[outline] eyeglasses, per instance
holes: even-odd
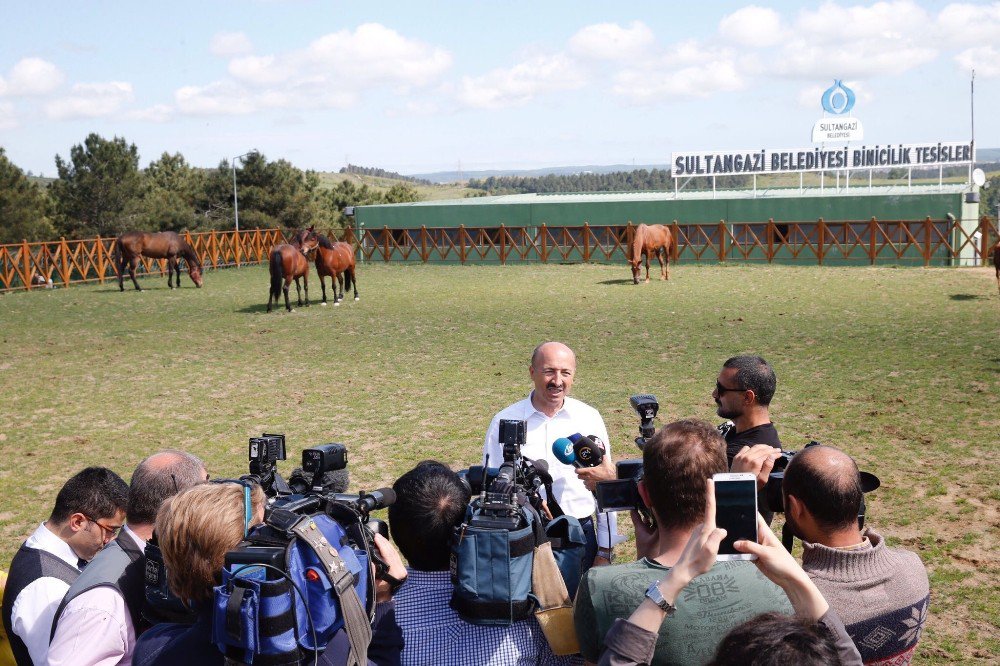
[[[102,529],[103,532],[107,532],[110,536],[111,539],[115,538],[122,527],[122,525],[114,526],[107,526],[85,514],[83,514],[85,518],[89,521],[95,524]]]
[[[741,388],[729,388],[725,387],[717,381],[716,384],[716,391],[720,396],[727,392],[744,392],[749,389]]]

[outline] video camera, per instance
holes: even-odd
[[[499,468],[472,466],[457,473],[473,497],[471,505],[474,514],[470,522],[471,526],[496,529],[516,530],[524,526],[524,518],[520,509],[520,503],[525,501],[541,512],[542,499],[540,489],[553,482],[545,460],[534,461],[524,457],[520,451],[526,440],[526,421],[504,419],[499,422],[499,439],[502,447],[503,461]]]
[[[648,526],[652,527],[655,523],[652,515],[639,494],[637,485],[643,474],[643,465],[640,459],[629,459],[616,462],[616,481],[598,481],[595,493],[599,511],[638,511]],[[629,402],[640,419],[640,435],[635,441],[640,450],[644,449],[647,440],[655,434],[654,420],[660,407],[656,398],[653,394],[639,394],[630,397]]]

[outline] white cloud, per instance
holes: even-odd
[[[0,130],[5,130],[12,129],[18,126],[13,103],[7,102],[0,102]]]
[[[158,104],[144,109],[139,109],[128,112],[125,117],[132,120],[144,121],[158,123],[164,123],[172,119],[174,110],[170,105]]]
[[[772,9],[750,5],[724,17],[720,22],[719,27],[720,35],[725,39],[736,44],[753,47],[766,47],[775,45],[783,39],[783,32],[780,15]]]
[[[60,120],[106,116],[111,115],[119,111],[122,105],[133,100],[133,90],[131,84],[125,82],[114,81],[105,83],[83,83],[74,85],[69,96],[56,99],[46,104],[45,108],[47,115],[51,118]]]
[[[617,75],[613,89],[614,93],[638,104],[644,104],[676,97],[687,98],[699,97],[703,98],[722,92],[729,92],[743,89],[746,84],[731,53],[721,53],[713,58],[703,58],[703,63],[677,66],[669,63],[675,58],[667,57],[660,62],[660,66],[628,69]]]
[[[241,87],[231,82],[216,82],[203,86],[186,86],[179,89],[175,92],[175,100],[178,110],[184,113],[194,115],[246,115],[256,110],[256,106],[247,91]]]
[[[492,109],[522,105],[538,95],[550,92],[581,88],[586,82],[586,76],[577,64],[563,53],[550,56],[537,56],[509,68],[499,68],[479,77],[464,77],[457,93],[458,100],[467,107]]]
[[[899,0],[894,2],[879,2],[869,6],[843,6],[829,2],[812,11],[802,11],[788,32],[791,38],[782,50],[777,62],[776,73],[793,78],[866,78],[877,75],[898,74],[937,59],[938,51],[932,47],[932,20],[927,12],[909,0]]]
[[[245,55],[253,52],[253,47],[252,42],[246,34],[241,32],[222,32],[214,34],[210,42],[209,49],[212,54],[221,57],[231,57]]]
[[[602,23],[584,27],[571,37],[568,44],[569,51],[578,57],[600,60],[627,60],[639,57],[653,45],[654,37],[650,28],[640,21],[633,21],[627,29],[615,23]]]
[[[247,56],[230,60],[228,71],[238,80],[254,85],[272,85],[282,83],[291,79],[295,72],[289,61],[276,62],[275,56]]]
[[[1000,51],[990,46],[985,46],[965,50],[955,56],[955,60],[960,69],[967,73],[975,68],[976,75],[988,78],[1000,77]]]
[[[1000,31],[1000,1],[987,5],[976,5],[964,3],[954,3],[947,6],[939,13],[937,21],[947,40],[960,40],[963,45],[988,45],[995,42]]]
[[[17,62],[10,70],[7,77],[7,94],[15,96],[29,96],[44,95],[50,93],[60,86],[65,78],[62,72],[53,64],[40,58],[28,57]]]

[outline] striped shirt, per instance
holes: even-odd
[[[394,596],[396,619],[404,635],[404,646],[401,658],[401,666],[520,666],[539,665],[566,666],[582,664],[580,657],[556,657],[551,651],[539,626],[534,618],[516,622],[510,626],[480,626],[465,622],[449,605],[453,590],[449,571],[426,572],[408,569],[409,575],[406,583]]]

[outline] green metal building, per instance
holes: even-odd
[[[873,217],[880,222],[908,222],[893,225],[894,231],[879,234],[880,241],[912,243],[895,263],[925,263],[920,244],[937,244],[931,253],[933,265],[953,265],[971,262],[974,251],[967,238],[978,228],[977,205],[965,203],[966,185],[936,184],[932,186],[906,186],[742,191],[654,192],[557,194],[529,194],[356,207],[355,232],[363,233],[368,241],[375,244],[392,232],[394,240],[414,243],[412,229],[455,230],[461,227],[497,234],[501,228],[532,236],[543,228],[624,228],[629,224],[677,224],[682,236],[679,260],[768,259],[767,252],[739,253],[728,247],[722,254],[698,253],[699,239],[712,244],[704,229],[714,232],[722,222],[730,231],[719,236],[734,239],[744,236],[759,239],[765,232],[782,240],[769,259],[786,263],[817,263],[815,254],[802,255],[794,249],[824,239],[818,220],[839,224],[845,242],[863,235]],[[384,260],[429,260],[406,252],[387,241]],[[850,254],[824,263],[870,264],[868,255]],[[501,260],[497,252],[486,252],[475,259],[488,262]],[[612,255],[591,260],[624,261],[623,250]],[[455,260],[438,256],[437,261]],[[944,247],[937,241],[945,237]]]

